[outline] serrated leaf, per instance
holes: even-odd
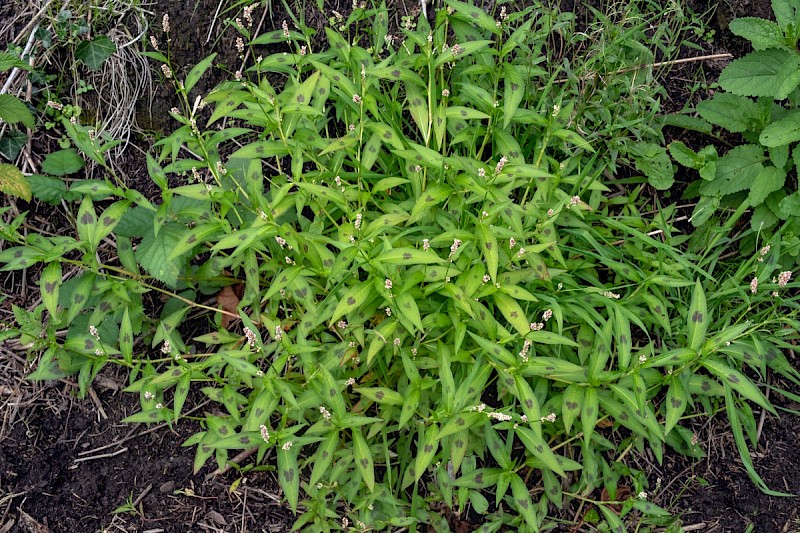
[[[42,162],[41,166],[41,170],[49,174],[60,176],[74,173],[80,170],[84,167],[84,161],[73,148],[69,148],[48,154]]]
[[[746,144],[734,148],[718,159],[716,166],[716,176],[714,180],[702,184],[700,191],[702,195],[711,196],[723,196],[747,189],[763,167],[763,163],[766,159],[763,147],[751,144]]]
[[[21,198],[26,201],[30,201],[31,197],[31,187],[23,173],[14,165],[10,164],[0,164],[0,192]]]
[[[700,163],[700,156],[691,149],[686,146],[683,142],[677,140],[671,142],[668,146],[670,154],[676,162],[688,168],[697,168]]]
[[[779,26],[774,22],[765,19],[754,17],[741,17],[730,22],[729,27],[730,31],[737,36],[745,38],[751,42],[754,50],[764,50],[770,48],[786,48],[783,32]]]
[[[778,92],[784,80],[779,74],[788,63],[790,68],[796,70],[800,68],[800,59],[797,55],[785,50],[770,49],[770,50],[752,52],[744,57],[733,61],[721,72],[719,79],[720,86],[725,90],[741,96],[761,96],[774,98]]]
[[[35,121],[34,116],[22,100],[10,94],[0,94],[0,118],[6,122],[13,125],[19,123],[31,130],[35,128]]]
[[[740,133],[747,130],[751,121],[758,117],[758,107],[754,101],[746,97],[718,91],[711,99],[700,102],[696,108],[699,115],[709,122],[735,133]]]
[[[16,68],[23,70],[32,70],[33,67],[15,55],[7,52],[0,52],[0,72],[4,72]]]
[[[75,58],[80,60],[92,70],[99,70],[108,58],[116,52],[117,48],[115,44],[106,36],[99,36],[92,40],[85,40],[80,42],[75,49]]]
[[[748,200],[751,206],[756,206],[762,203],[770,194],[783,188],[787,174],[782,170],[773,166],[767,166],[761,170],[750,187],[750,191],[748,196]]]
[[[636,168],[648,179],[648,183],[659,190],[665,190],[670,188],[674,182],[674,171],[672,163],[663,146],[652,143],[638,142],[634,150]]]
[[[152,231],[146,232],[142,240],[135,250],[135,256],[139,264],[153,277],[171,287],[176,287],[180,270],[177,260],[169,260],[172,251],[179,242],[185,230],[182,225],[175,223],[170,223],[163,226],[157,237]]]
[[[759,137],[759,142],[763,145],[769,147],[775,147],[790,144],[800,140],[800,112],[794,112],[781,119],[771,123],[764,128]]]

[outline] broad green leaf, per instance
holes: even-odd
[[[410,294],[406,292],[395,296],[395,300],[397,304],[397,310],[401,317],[409,321],[419,332],[423,332],[424,328],[421,319],[419,309],[415,300]],[[413,333],[411,330],[409,333]]]
[[[39,282],[42,300],[51,317],[55,317],[58,304],[59,290],[62,283],[62,270],[60,262],[52,262],[45,267],[40,278]]]
[[[688,336],[687,341],[688,345],[691,349],[696,351],[700,349],[705,341],[705,336],[708,329],[709,319],[705,293],[699,280],[697,279],[693,292],[688,314]]]
[[[742,373],[728,366],[716,358],[708,358],[702,362],[703,366],[720,379],[735,390],[745,398],[757,404],[773,414],[778,414],[763,393]]]
[[[437,205],[446,199],[449,198],[453,191],[451,187],[443,184],[435,184],[428,187],[420,196],[416,201],[414,206],[411,212],[411,216],[406,225],[412,224],[420,219],[430,209]]]
[[[3,264],[2,271],[13,270],[19,270],[31,266],[46,257],[44,253],[31,247],[23,246],[16,246],[0,251],[0,264]]]
[[[700,189],[701,194],[709,196],[722,196],[738,192],[747,189],[761,170],[766,159],[763,147],[751,144],[746,144],[735,147],[719,158],[716,164],[716,178],[712,181],[704,182]]]
[[[48,154],[42,162],[41,166],[41,170],[49,174],[60,176],[75,173],[84,167],[84,161],[73,148],[69,148]]]
[[[763,50],[771,48],[786,48],[783,32],[779,26],[774,22],[765,19],[754,17],[741,17],[730,22],[729,27],[730,31],[737,36],[745,38],[751,42],[754,50]]]
[[[800,111],[796,111],[781,119],[771,123],[764,128],[759,137],[759,141],[763,146],[772,147],[786,145],[800,140]]]
[[[682,141],[674,140],[668,146],[670,154],[676,162],[688,168],[697,168],[702,160],[697,153],[685,145]]]
[[[469,429],[486,421],[486,414],[472,411],[474,412],[459,413],[455,415],[442,426],[436,436],[437,441],[449,436]]]
[[[630,322],[620,306],[615,306],[614,323],[615,337],[618,361],[621,369],[627,370],[630,366],[632,346],[632,340]]]
[[[374,491],[375,480],[373,458],[372,454],[360,430],[352,429],[354,456],[356,465],[366,485],[370,492]]]
[[[169,223],[163,226],[157,237],[151,231],[146,233],[135,251],[135,256],[140,265],[153,277],[171,287],[176,287],[180,272],[180,268],[177,260],[169,260],[170,253],[179,242],[185,230],[182,225],[175,223]]]
[[[100,36],[90,40],[85,40],[80,42],[75,49],[75,58],[82,61],[88,67],[92,70],[98,70],[102,67],[106,60],[116,52],[117,48],[114,42],[106,36]]]
[[[786,173],[781,169],[771,166],[766,166],[759,172],[751,186],[748,196],[748,200],[751,206],[756,206],[764,202],[770,194],[783,188],[786,178]]]
[[[653,143],[639,142],[634,148],[636,168],[648,179],[648,183],[659,190],[665,190],[670,188],[674,182],[674,170],[670,159],[664,147]]]
[[[22,100],[10,94],[0,94],[0,119],[12,125],[20,123],[27,128],[31,130],[35,128],[35,118],[31,112]]]
[[[36,367],[26,378],[33,381],[38,381],[55,380],[63,378],[68,374],[59,367],[58,360],[64,355],[59,353],[56,349],[51,347],[46,350],[41,356]]]
[[[752,122],[760,115],[757,104],[749,98],[719,91],[712,98],[699,103],[696,108],[699,115],[709,122],[735,133],[740,133],[746,131]]]
[[[208,240],[213,235],[221,231],[220,223],[214,222],[213,223],[201,224],[183,233],[181,237],[170,252],[167,260],[173,260],[189,251]]]
[[[184,84],[185,91],[188,93],[193,89],[196,84],[211,65],[217,54],[216,51],[199,62],[193,67],[187,75]]]
[[[383,252],[376,257],[375,261],[382,263],[403,265],[426,264],[443,264],[448,262],[437,255],[432,250],[423,251],[408,247],[402,247],[400,248],[395,248]]]
[[[779,74],[786,65],[795,70],[800,69],[800,57],[787,50],[770,49],[763,51],[756,51],[733,61],[721,72],[719,79],[720,86],[725,90],[741,96],[761,96],[773,98],[777,95],[784,80]]]
[[[421,399],[420,387],[416,385],[412,385],[406,391],[406,395],[398,421],[398,428],[403,429],[415,414]]]
[[[4,163],[0,165],[0,192],[21,198],[26,201],[30,201],[31,197],[31,186],[27,179],[23,174],[15,165]]]
[[[25,61],[24,61],[14,54],[6,52],[0,52],[0,72],[5,72],[15,68],[28,71],[34,69]]]
[[[405,83],[406,90],[408,110],[422,135],[422,139],[428,140],[430,133],[430,126],[428,114],[428,106],[427,97],[417,85],[412,83]]]
[[[455,46],[448,47],[448,49],[437,55],[433,63],[433,68],[437,69],[446,63],[452,62],[456,62],[461,59],[482,50],[494,43],[490,40],[477,40],[459,43],[457,56],[454,51]],[[464,93],[464,87],[460,90]],[[488,17],[484,11],[483,15]],[[480,10],[480,8],[475,7],[475,9]]]

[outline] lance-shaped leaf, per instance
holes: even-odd
[[[354,449],[354,454],[357,468],[370,492],[374,490],[375,479],[373,457],[370,449],[360,430],[352,430]]]
[[[384,251],[375,258],[377,262],[389,264],[409,265],[418,264],[442,264],[448,262],[439,256],[431,250],[423,251],[408,247],[402,247]]]
[[[691,349],[697,351],[702,347],[708,327],[709,319],[705,294],[699,280],[697,280],[694,288],[688,316],[688,344]]]
[[[566,474],[562,468],[556,455],[543,438],[530,428],[520,426],[515,430],[517,435],[528,450],[548,468],[565,478]]]
[[[297,454],[300,447],[288,447],[282,446],[277,449],[278,476],[280,485],[293,512],[296,513],[299,496],[300,483],[299,476],[299,469],[297,461]]]
[[[499,252],[497,240],[495,235],[487,224],[481,223],[477,223],[477,231],[481,247],[481,250],[487,265],[488,272],[492,280],[497,281],[499,257]]]
[[[572,383],[565,390],[562,397],[562,418],[567,434],[570,433],[572,424],[581,412],[583,401],[583,394],[584,388]]]
[[[58,304],[59,290],[62,283],[62,270],[60,262],[54,262],[47,265],[43,271],[39,282],[42,300],[51,317],[55,317]]]
[[[745,375],[738,371],[731,368],[718,359],[714,358],[708,358],[702,362],[704,367],[747,399],[757,404],[773,414],[777,414],[774,408],[769,401],[764,395]]]
[[[524,96],[525,90],[525,80],[521,69],[524,68],[520,65],[514,65],[510,63],[504,63],[503,67],[504,77],[504,114],[503,129],[506,129],[514,116]]]
[[[514,503],[518,511],[532,531],[539,531],[539,521],[537,517],[536,510],[531,499],[529,491],[521,477],[516,474],[512,474],[511,481],[512,494],[514,499]]]
[[[666,399],[666,412],[664,432],[665,435],[669,434],[680,419],[687,406],[689,397],[679,376],[674,374],[667,392]]]
[[[373,284],[365,282],[358,282],[355,286],[350,288],[343,294],[337,305],[329,322],[332,325],[346,314],[352,313],[367,301],[373,291]]]
[[[498,308],[506,319],[517,331],[520,335],[524,336],[531,331],[529,322],[523,310],[516,300],[500,292],[496,292],[492,296]]]

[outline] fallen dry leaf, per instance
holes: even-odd
[[[217,294],[216,299],[218,306],[220,306],[222,310],[235,315],[237,314],[237,308],[240,301],[240,297],[236,293],[232,286],[226,286]],[[228,314],[223,314],[221,320],[221,326],[226,329],[236,319]]]

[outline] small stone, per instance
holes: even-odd
[[[175,486],[175,485],[174,481],[167,481],[160,485],[159,490],[162,494],[165,494],[170,493],[174,490]]]

